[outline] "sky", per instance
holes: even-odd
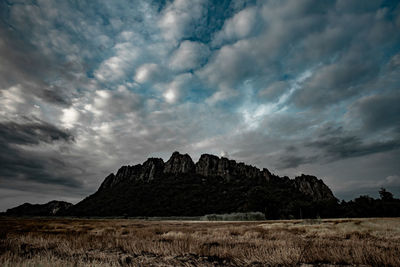
[[[214,154],[268,169],[276,174],[293,178],[303,173],[321,177],[338,198],[348,200],[361,195],[376,196],[381,186],[400,197],[400,5],[397,1],[332,0],[326,1],[297,0],[293,1],[193,0],[127,1],[123,0],[101,1],[0,0],[0,212],[25,202],[44,203],[54,199],[76,203],[96,191],[105,177],[123,165],[143,163],[148,157],[160,157],[167,161],[173,151],[190,154],[195,162],[204,153]]]

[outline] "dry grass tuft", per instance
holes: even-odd
[[[400,266],[400,219],[352,219],[275,221],[253,222],[202,222],[125,220],[115,219],[25,219],[4,218],[0,220],[0,266],[216,266],[220,265],[233,266],[266,266],[321,265],[325,264],[338,265]]]

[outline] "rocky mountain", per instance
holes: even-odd
[[[73,206],[73,204],[67,202],[61,201],[55,201],[55,200],[49,202],[45,204],[35,204],[25,203],[21,205],[14,208],[8,209],[5,213],[6,216],[55,216],[66,212],[69,208]]]
[[[329,188],[322,180],[315,177],[316,176],[306,175],[302,174],[301,176],[295,178],[292,182],[293,186],[301,192],[306,195],[310,197],[314,200],[323,200],[330,199],[334,198],[332,191]]]
[[[298,217],[319,215],[324,213],[324,205],[338,202],[330,189],[320,180],[313,176],[303,175],[290,180],[287,176],[282,178],[271,173],[266,169],[261,170],[256,167],[237,162],[224,157],[220,158],[214,155],[203,154],[195,164],[189,155],[174,152],[169,160],[165,162],[159,158],[150,158],[143,163],[132,166],[123,166],[114,174],[108,175],[95,193],[64,212],[65,215],[87,216],[195,216],[213,213],[226,213],[235,212],[258,211],[265,213],[268,218]]]

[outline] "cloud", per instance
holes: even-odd
[[[19,124],[12,122],[0,122],[0,136],[3,144],[8,143],[8,144],[29,145],[36,145],[40,142],[44,142],[49,143],[56,141],[68,141],[68,142],[73,140],[73,136],[68,133],[61,130],[52,125],[45,122],[38,121],[24,124]]]
[[[217,87],[218,89],[212,98],[217,101],[225,100],[233,96],[237,95],[236,89],[238,85],[250,75],[258,72],[257,62],[254,62],[248,54],[251,48],[248,42],[242,42],[231,45],[226,45],[213,54],[208,64],[198,71],[196,73],[200,78],[208,82],[213,88]]]
[[[359,157],[371,154],[386,152],[399,149],[400,147],[400,139],[397,137],[390,138],[385,140],[377,140],[365,141],[359,137],[354,135],[348,134],[339,129],[333,131],[339,134],[332,134],[324,135],[316,140],[308,142],[305,144],[307,147],[316,148],[322,151],[322,156],[323,156],[330,160],[338,160],[355,157]]]
[[[63,115],[61,119],[61,120],[66,127],[72,127],[74,123],[78,121],[79,117],[79,112],[75,109],[72,107],[70,107],[66,109],[63,109]]]
[[[205,45],[199,42],[183,41],[175,52],[171,56],[170,63],[169,65],[171,69],[181,72],[193,70],[201,66],[207,60],[209,53],[209,48]]]
[[[7,178],[0,191],[15,192],[15,203],[28,197],[20,191],[29,191],[37,200],[41,191],[45,200],[53,196],[50,191],[60,192],[66,189],[81,197],[96,190],[102,179],[121,165],[140,163],[150,156],[169,157],[171,152],[177,150],[189,153],[195,158],[202,153],[219,153],[226,150],[233,159],[270,169],[278,174],[293,176],[302,173],[311,173],[325,178],[329,185],[338,190],[348,181],[354,182],[354,187],[360,188],[363,180],[376,184],[385,177],[398,175],[399,132],[398,125],[399,44],[400,6],[394,1],[263,1],[186,1],[134,1],[106,1],[54,2],[50,1],[24,2],[13,4],[0,3],[0,123],[4,124],[1,156]]]
[[[282,155],[279,159],[277,164],[277,168],[279,169],[283,169],[294,168],[301,166],[299,165],[307,164],[315,162],[318,158],[317,156],[308,157],[304,157],[299,155]]]
[[[362,129],[369,132],[373,132],[381,130],[389,129],[393,129],[400,133],[400,104],[400,94],[380,94],[378,95],[371,95],[363,97],[359,99],[351,106],[348,114],[351,118],[350,121],[360,120]]]
[[[0,159],[0,176],[8,183],[3,183],[2,187],[12,187],[22,182],[34,182],[44,184],[53,184],[76,188],[81,186],[81,183],[65,173],[68,169],[65,165],[63,161],[59,159],[57,150],[61,145],[72,143],[75,139],[71,134],[45,122],[39,121],[28,121],[23,124],[11,122],[0,122],[0,142],[1,148]]]
[[[163,32],[163,36],[166,40],[174,42],[178,41],[189,35],[195,29],[196,25],[196,21],[201,19],[204,11],[205,11],[204,7],[205,1],[201,0],[190,1],[188,0],[175,0],[170,4],[163,10],[163,14],[157,23]]]
[[[400,176],[398,175],[392,175],[385,177],[385,179],[379,184],[382,186],[400,186]]]
[[[324,22],[322,16],[306,16],[307,13],[312,13],[312,6],[305,1],[294,4],[290,2],[275,6],[272,2],[263,3],[255,7],[249,7],[243,10],[226,23],[223,29],[215,34],[215,42],[221,42],[221,36],[232,41],[223,44],[214,51],[207,64],[197,72],[200,78],[208,82],[212,88],[217,89],[212,99],[219,101],[229,101],[230,97],[240,95],[242,88],[246,87],[245,82],[255,88],[265,87],[265,85],[278,80],[283,80],[279,77],[281,70],[285,67],[286,61],[290,61],[292,55],[286,44],[294,44],[316,30],[312,25],[318,25]],[[291,75],[297,76],[300,72],[296,72],[297,66],[293,64],[290,68],[295,73]],[[252,17],[256,11],[258,18],[253,26]]]
[[[337,103],[354,95],[358,94],[361,90],[366,89],[360,85],[376,77],[378,70],[375,64],[365,59],[361,53],[350,50],[346,55],[335,63],[324,65],[316,70],[310,78],[306,79],[301,86],[301,90],[296,91],[292,98],[295,104],[302,107],[308,106],[321,107],[328,105]]]
[[[124,77],[129,74],[129,71],[133,71],[135,64],[135,60],[139,59],[139,52],[137,48],[132,44],[128,42],[119,43],[114,46],[115,55],[109,58],[102,62],[102,63],[99,67],[95,72],[95,77],[102,81],[112,81],[120,79]]]
[[[94,115],[96,119],[104,121],[108,121],[112,120],[116,117],[123,116],[127,116],[134,113],[139,112],[143,106],[141,96],[128,90],[126,86],[119,86],[117,90],[97,90],[88,96],[90,100],[81,104],[83,105],[82,109],[89,112]]]
[[[290,114],[276,112],[265,117],[261,124],[262,129],[266,129],[271,136],[282,136],[282,135],[287,137],[291,136],[302,137],[305,135],[310,134],[309,128],[316,125],[321,119],[316,116],[312,117],[314,114],[307,112],[301,112]]]
[[[62,86],[55,86],[50,84],[43,79],[43,77],[61,74],[63,70],[62,66],[57,66],[53,60],[45,55],[42,55],[34,49],[34,47],[29,45],[28,47],[20,40],[16,37],[14,32],[9,29],[6,29],[0,21],[0,57],[3,62],[0,67],[0,90],[2,90],[17,86],[27,94],[35,95],[37,97],[48,102],[60,105],[68,105],[70,101],[69,98],[68,93],[63,90]]]
[[[259,91],[258,94],[261,98],[265,99],[272,102],[277,100],[281,95],[285,93],[286,89],[291,86],[285,81],[276,81],[271,84],[266,88]]]
[[[152,83],[158,82],[163,80],[163,71],[159,65],[152,63],[146,63],[148,64],[144,64],[137,68],[136,73],[134,79],[139,83],[154,82]]]
[[[253,33],[256,31],[257,26],[257,21],[259,20],[256,7],[250,7],[245,9],[244,9],[237,13],[231,18],[226,21],[224,25],[222,30],[216,34],[213,41],[214,45],[218,45],[225,42],[231,42],[245,38],[249,37]]]
[[[193,81],[193,75],[189,73],[186,73],[175,77],[175,79],[166,86],[166,89],[163,95],[165,99],[168,103],[174,103],[187,93],[187,92],[184,91],[190,86]]]

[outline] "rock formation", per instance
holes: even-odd
[[[187,153],[183,155],[178,152],[174,152],[171,157],[166,163],[164,169],[164,173],[179,174],[186,173],[190,173],[194,172],[195,168],[195,164],[193,162],[191,158]]]
[[[215,213],[258,211],[265,212],[268,218],[283,218],[300,214],[307,214],[307,209],[311,209],[313,202],[326,201],[337,201],[330,190],[322,181],[312,176],[303,175],[292,180],[287,177],[280,177],[272,174],[266,169],[261,170],[256,167],[237,162],[224,157],[220,158],[209,154],[203,154],[195,164],[189,155],[174,152],[167,162],[159,158],[150,158],[142,164],[121,167],[116,174],[111,174],[107,176],[96,193],[88,197],[70,209],[65,215],[84,216],[194,216]],[[308,214],[315,214],[312,209]]]
[[[201,175],[207,177],[221,177],[229,181],[234,178],[239,179],[263,179],[267,181],[271,178],[271,173],[266,169],[261,170],[253,166],[242,163],[238,163],[234,160],[230,160],[224,157],[220,158],[214,155],[206,154],[202,154],[196,165],[188,154],[181,154],[178,152],[174,152],[168,161],[165,164],[161,158],[149,158],[143,165],[139,164],[134,166],[123,166],[118,170],[116,175],[112,174],[106,177],[100,188],[101,190],[113,187],[121,182],[132,181],[139,181],[148,182],[154,179],[161,177],[161,173],[178,175],[181,174],[189,174],[191,173]]]
[[[306,175],[302,174],[301,176],[297,177],[293,180],[293,186],[306,195],[311,197],[313,200],[317,201],[334,198],[333,194],[329,187],[320,179],[319,179],[314,176]]]

